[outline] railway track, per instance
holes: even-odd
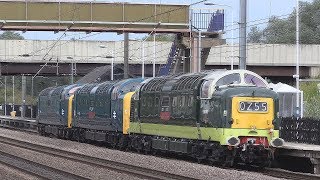
[[[41,153],[44,153],[56,157],[62,158],[76,162],[86,164],[97,167],[104,168],[114,171],[127,174],[129,175],[133,175],[140,178],[161,180],[168,179],[196,179],[193,178],[161,171],[123,163],[94,157],[75,153],[59,149],[41,145],[1,136],[0,139],[0,143],[6,144],[25,149]],[[87,179],[84,177],[78,176],[71,173],[66,172],[40,164],[35,163],[25,159],[13,156],[6,152],[0,152],[4,154],[0,156],[0,162],[5,164],[14,168],[20,168],[13,165],[16,164],[27,164],[31,163],[35,170],[41,172],[46,172],[50,171],[60,175],[62,177],[53,179]],[[9,165],[10,159],[16,159],[20,162],[10,164]],[[52,179],[52,174],[49,173],[47,177],[41,177],[47,179]],[[29,171],[26,173],[31,173],[32,175],[39,176],[36,172]],[[22,167],[22,170],[27,170]],[[62,178],[65,177],[70,177],[72,178]],[[47,174],[43,173],[41,174]]]
[[[81,180],[85,180],[89,178],[87,178],[74,174],[73,173],[61,170],[42,164],[23,158],[16,156],[12,155],[1,150],[0,151],[0,163],[9,167],[13,169],[17,169],[36,178],[43,179],[60,179]]]
[[[188,177],[164,172],[126,164],[120,162],[110,161],[105,159],[101,159],[93,157],[62,150],[55,148],[40,145],[22,141],[6,137],[0,137],[0,143],[3,143],[27,149],[38,152],[43,153],[49,154],[54,156],[64,158],[78,162],[92,165],[109,169],[115,171],[137,176],[138,177],[150,179],[193,179]],[[320,176],[312,174],[294,172],[281,169],[270,168],[266,168],[263,170],[257,171],[265,175],[279,178],[292,179],[294,180],[299,179],[306,179],[311,180],[316,179],[320,179]],[[0,127],[2,127],[26,131],[29,132],[36,132],[35,124],[36,125],[35,120],[26,120],[24,123],[22,119],[8,118],[0,116]],[[1,155],[0,158],[0,162],[7,165],[13,168],[17,168],[19,167],[15,167],[9,163],[1,160],[7,158],[12,158],[12,156],[0,151]],[[53,168],[51,171],[62,176],[68,176],[68,174],[63,172],[58,172],[59,170]],[[43,171],[47,171],[45,170],[51,168],[43,166]],[[36,176],[40,176],[30,171],[28,173]],[[25,171],[29,168],[20,168],[21,171]],[[27,160],[20,159],[21,163],[22,162]],[[79,177],[75,179],[80,179],[84,177]],[[33,166],[41,166],[36,164]],[[71,177],[74,175],[70,174],[69,176]],[[32,164],[31,162],[28,163]]]
[[[281,169],[271,168],[265,168],[262,172],[263,174],[274,177],[281,178],[296,180],[306,179],[307,180],[318,180],[320,179],[320,175],[318,175],[307,173],[302,173],[289,171]]]

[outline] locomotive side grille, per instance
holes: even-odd
[[[133,120],[134,120],[135,111],[134,106],[135,108],[134,104],[134,100],[131,100],[130,107],[130,119]]]

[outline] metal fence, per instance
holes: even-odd
[[[222,10],[202,9],[192,9],[191,12],[191,25],[196,28],[200,30],[206,32],[204,31],[212,32],[219,31],[223,31],[224,29],[224,11]]]
[[[320,145],[320,119],[302,118],[283,118],[281,119],[280,128],[280,137],[289,142],[303,143]]]
[[[36,118],[37,114],[37,107],[36,105],[14,105],[2,104],[1,106],[0,104],[0,115],[4,115],[8,116],[12,115],[9,113],[13,111],[13,110],[17,112],[16,113],[15,116],[20,117],[21,117],[21,114],[23,107],[24,106],[24,110],[25,112],[24,117],[29,118]]]

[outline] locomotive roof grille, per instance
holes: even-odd
[[[52,95],[61,95],[62,92],[66,86],[67,85],[58,87],[55,89],[54,90],[52,93]]]
[[[154,86],[153,90],[156,91],[160,92],[163,86],[168,80],[169,79],[161,79],[161,81],[155,86]]]
[[[95,84],[88,84],[84,86],[84,87],[79,90],[79,94],[89,94],[92,89],[96,86],[97,86],[97,83],[93,83]]]
[[[205,75],[201,76],[200,76],[196,79],[197,80],[193,82],[193,86],[194,88],[193,89],[197,88],[199,84],[200,84],[203,77],[205,77]]]
[[[97,94],[103,94],[104,93],[112,87],[115,83],[116,82],[109,82],[105,83],[99,86],[96,91]]]
[[[207,75],[205,74],[195,74],[197,75],[188,76],[184,76],[179,79],[177,83],[173,86],[172,90],[189,90],[194,89],[198,86],[195,85],[199,84],[199,80],[205,76]]]
[[[178,80],[179,79],[170,79],[167,81],[166,82],[162,87],[162,91],[161,89],[162,93],[164,91],[171,91],[173,87]]]
[[[162,81],[157,85],[155,90],[160,92],[163,86],[168,80],[169,79],[162,79]]]
[[[160,91],[163,85],[168,79],[162,78],[155,78],[151,80],[143,86],[142,91]]]
[[[150,83],[149,88],[150,86],[149,91],[156,91],[158,85],[159,87],[159,83],[160,85],[163,80],[164,79],[162,79],[157,80],[159,81],[154,81]]]
[[[40,92],[39,96],[48,96],[50,92],[50,91],[54,89],[54,87],[49,87],[45,89]]]

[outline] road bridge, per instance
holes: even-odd
[[[84,75],[96,67],[106,65],[110,65],[112,60],[116,64],[123,64],[123,42],[85,41],[61,41],[53,47],[54,41],[22,40],[0,40],[0,46],[1,72],[3,75],[26,74],[35,74],[41,67],[47,63],[46,67],[39,73],[42,75],[57,75],[55,74],[68,75],[71,71],[71,63],[76,63],[76,73],[79,75]],[[286,80],[290,80],[295,72],[295,45],[285,44],[248,44],[248,56],[247,63],[248,69],[256,72],[261,75],[271,78],[278,78]],[[316,45],[301,45],[301,66],[300,73],[302,77],[313,77],[319,75],[319,68],[320,64],[319,59],[320,46]],[[210,52],[204,69],[230,68],[232,58],[231,45],[214,46]],[[129,59],[131,73],[139,76],[141,75],[142,53],[142,42],[138,41],[130,41],[130,61]],[[157,51],[155,55],[156,59],[156,73],[161,65],[166,64],[171,47],[172,42],[156,42]],[[145,72],[146,76],[152,76],[152,66],[154,55],[154,46],[153,42],[148,41],[144,42]],[[238,58],[234,58],[235,69],[238,64]],[[238,57],[238,48],[235,48],[234,56]],[[52,51],[44,58],[45,55],[52,46]],[[174,57],[183,59],[188,57]],[[105,48],[99,48],[103,45]]]

